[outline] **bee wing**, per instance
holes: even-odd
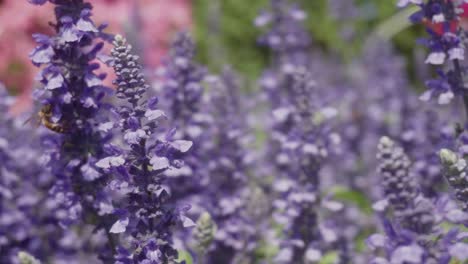
[[[30,116],[23,124],[23,126],[24,126],[30,123],[32,124],[32,126],[36,127],[36,128],[40,126],[41,122],[41,121],[38,115],[36,114],[34,114]]]

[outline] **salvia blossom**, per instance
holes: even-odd
[[[374,209],[378,211],[385,211],[387,206],[393,210],[397,225],[392,224],[392,222],[385,218],[383,222],[386,236],[375,234],[368,238],[369,247],[372,249],[385,247],[387,251],[386,256],[391,263],[426,263],[427,253],[425,247],[418,242],[418,235],[431,234],[435,221],[431,205],[424,200],[420,203],[416,202],[417,194],[417,187],[410,169],[411,163],[408,157],[404,152],[402,148],[398,146],[388,137],[382,137],[379,143],[377,156],[380,162],[378,171],[382,178],[382,189],[385,199],[374,204]],[[372,263],[389,263],[384,257],[373,258]]]
[[[453,189],[454,193],[456,199],[460,201],[460,205],[463,211],[468,211],[468,179],[466,175],[467,164],[465,158],[466,152],[465,154],[464,144],[458,149],[460,150],[456,153],[448,149],[442,149],[439,153],[441,161],[444,166],[444,175],[446,179],[449,184]],[[466,132],[459,137],[466,140],[467,138]]]
[[[41,264],[41,262],[34,257],[32,256],[28,253],[22,251],[18,253],[18,257],[21,264]]]
[[[382,137],[379,143],[377,156],[380,161],[378,171],[382,176],[382,185],[385,197],[387,198],[389,204],[397,210],[403,209],[415,198],[416,192],[415,187],[416,189],[415,183],[410,173],[410,166],[411,164],[408,158],[401,148],[396,147],[394,142],[387,137]]]
[[[270,3],[271,7],[271,11],[261,11],[260,15],[256,18],[255,24],[258,28],[268,26],[267,32],[258,39],[260,45],[266,46],[269,50],[273,59],[269,68],[261,75],[259,83],[263,90],[261,96],[266,98],[272,111],[268,113],[269,117],[273,117],[272,124],[265,124],[273,130],[272,138],[274,138],[276,133],[283,134],[287,134],[290,128],[287,118],[290,112],[290,97],[289,92],[293,82],[293,73],[299,70],[305,73],[308,60],[307,50],[310,45],[310,37],[302,24],[305,15],[294,15],[295,13],[304,14],[297,6],[291,6],[288,2],[280,0],[272,0]],[[279,147],[275,139],[269,144],[267,153],[278,153]],[[296,63],[295,59],[282,53],[285,52],[291,52],[301,54],[301,62]],[[274,45],[276,40],[280,44],[281,48]],[[294,45],[295,41],[301,45]],[[277,158],[273,156],[273,161]],[[288,43],[292,40],[294,43]]]
[[[179,33],[172,44],[169,57],[164,61],[163,72],[163,85],[164,101],[162,104],[170,120],[169,125],[178,129],[174,138],[192,140],[195,144],[190,154],[185,158],[185,166],[168,174],[171,190],[173,197],[184,197],[190,194],[195,194],[200,191],[201,186],[205,186],[209,183],[206,174],[202,172],[203,168],[198,160],[202,152],[203,140],[205,136],[203,132],[209,117],[201,111],[202,105],[203,87],[201,83],[205,74],[205,70],[194,61],[195,51],[195,45],[191,37],[186,33]]]
[[[407,232],[403,229],[396,228],[389,220],[384,219],[383,224],[385,235],[379,234],[374,234],[369,237],[366,242],[369,248],[373,250],[381,250],[386,254],[372,258],[369,263],[375,264],[398,263],[402,264],[409,263],[446,263],[451,258],[446,255],[439,255],[435,258],[431,257],[428,251],[428,249],[419,244],[414,234]],[[430,247],[437,248],[434,244]]]
[[[96,165],[106,171],[112,171],[115,175],[112,186],[125,196],[120,202],[119,208],[114,208],[113,213],[117,219],[108,232],[121,235],[122,242],[116,256],[116,263],[175,263],[179,254],[172,244],[172,228],[180,222],[185,228],[195,224],[185,214],[189,207],[176,208],[174,203],[170,202],[170,195],[164,184],[164,172],[174,168],[180,168],[183,164],[179,157],[191,148],[193,142],[184,140],[172,140],[175,131],[171,130],[164,136],[157,133],[158,123],[166,117],[163,111],[157,109],[157,98],[153,97],[148,100],[144,96],[149,87],[144,78],[137,56],[131,53],[131,47],[122,36],[117,35],[113,43],[115,47],[112,51],[113,60],[112,64],[116,73],[117,96],[124,102],[117,110],[120,116],[119,126],[123,133],[123,138],[127,148],[119,150],[108,151],[112,155],[98,161]]]
[[[333,95],[344,90],[344,99],[337,102],[340,121],[338,125],[342,126],[343,146],[342,155],[346,157],[343,165],[339,169],[345,169],[344,174],[350,176],[345,179],[353,188],[367,192],[372,196],[378,195],[370,185],[376,184],[375,171],[378,162],[374,154],[381,135],[388,135],[401,145],[410,158],[414,163],[414,173],[417,181],[421,186],[421,191],[428,196],[437,196],[437,190],[443,184],[443,179],[440,166],[436,152],[451,140],[452,134],[451,122],[456,120],[457,115],[448,111],[436,111],[429,105],[418,100],[416,92],[412,90],[404,71],[405,64],[402,57],[397,56],[390,45],[380,40],[376,40],[367,44],[362,58],[353,64],[350,73],[354,78],[345,86],[339,86],[334,89]],[[367,166],[359,166],[360,162]]]
[[[404,65],[402,59],[395,56],[390,45],[382,41],[375,41],[367,44],[361,59],[353,64],[350,70],[352,75],[357,77],[345,87],[340,86],[332,89],[339,89],[334,93],[343,91],[345,99],[338,102],[340,106],[340,125],[342,126],[344,164],[341,168],[345,169],[344,173],[349,176],[347,180],[353,189],[372,191],[373,189],[368,186],[374,184],[375,168],[377,162],[375,155],[376,147],[382,134],[388,134],[409,142],[414,143],[414,130],[406,124],[416,125],[420,123],[419,116],[413,119],[413,110],[417,107],[415,97],[407,87],[408,83],[404,75]],[[358,167],[360,162],[366,163],[365,167]]]
[[[260,28],[266,28],[264,33],[258,39],[259,45],[267,48],[271,54],[272,60],[268,69],[265,70],[261,77],[259,82],[265,93],[269,102],[273,108],[278,107],[283,99],[287,96],[288,88],[284,84],[285,75],[290,74],[297,68],[306,68],[310,63],[310,56],[309,52],[311,45],[311,36],[305,29],[303,23],[306,18],[306,13],[296,5],[283,0],[270,0],[271,10],[267,10],[261,11],[255,21],[255,25]]]
[[[307,54],[311,43],[311,39],[309,34],[306,30],[302,23],[307,17],[306,13],[295,4],[292,4],[284,0],[271,0],[271,11],[262,11],[255,21],[255,26],[260,27],[268,27],[268,29],[258,40],[259,44],[272,50],[275,55],[273,58],[276,65],[291,64],[302,64],[307,63]]]
[[[429,236],[422,236],[407,230],[396,224],[387,218],[382,218],[384,234],[377,233],[370,236],[366,241],[368,248],[374,251],[376,255],[370,259],[369,263],[376,264],[399,263],[403,264],[410,263],[451,263],[451,261],[467,261],[466,244],[463,240],[467,237],[465,233],[459,231],[458,228],[452,228],[446,232],[435,231]]]
[[[380,163],[378,170],[382,178],[382,189],[386,198],[374,204],[374,210],[381,213],[385,235],[375,234],[369,237],[367,241],[370,248],[374,250],[380,248],[385,249],[386,256],[375,257],[371,263],[448,263],[452,258],[463,260],[467,258],[460,255],[459,246],[460,238],[464,236],[455,228],[445,232],[439,226],[442,216],[431,199],[424,197],[419,191],[411,169],[411,162],[401,147],[387,137],[382,137],[379,143],[378,156]],[[453,213],[448,222],[456,223],[462,219],[466,219],[462,212]],[[452,153],[447,154],[448,150],[442,150],[443,160],[454,158],[448,158]],[[385,212],[393,211],[393,215],[385,214]],[[454,217],[455,213],[459,217]]]
[[[448,208],[449,199],[443,195],[439,197],[435,188],[427,192],[428,183],[432,181],[417,181],[414,172],[421,173],[422,164],[436,164],[433,159],[421,162],[417,169],[412,168],[410,159],[401,147],[387,137],[382,137],[379,143],[377,156],[380,162],[378,170],[382,178],[382,187],[385,199],[374,204],[374,209],[382,213],[383,224],[386,235],[374,234],[366,241],[371,249],[385,249],[385,256],[380,256],[372,259],[371,263],[449,263],[452,258],[463,261],[466,259],[459,244],[461,236],[456,227],[445,233],[439,226],[441,220],[458,223],[466,221],[466,213]],[[423,23],[431,37],[426,42],[431,51],[425,63],[440,65],[445,63],[446,58],[453,61],[453,66],[448,68],[448,72],[438,71],[439,79],[426,82],[431,89],[420,97],[424,100],[428,100],[432,97],[437,97],[440,104],[446,104],[457,94],[464,96],[464,71],[459,61],[464,59],[464,47],[461,40],[462,32],[458,25],[459,15],[463,12],[462,1],[400,1],[399,5],[404,6],[410,3],[419,5],[421,10],[412,15],[411,20],[416,23]],[[445,168],[444,172],[449,184],[459,186],[458,176],[463,172],[463,165],[456,166],[463,163],[456,154],[447,149],[442,149],[439,154]],[[432,145],[432,153],[437,153],[438,149],[445,144],[452,145],[453,135],[448,135],[445,142],[441,144],[440,136],[426,132],[431,141],[436,139]],[[418,147],[410,145],[412,140],[402,142],[409,151],[418,153]],[[440,168],[428,175],[439,176],[430,178],[441,180],[443,172]],[[428,198],[424,195],[434,196],[438,198]],[[431,149],[429,148],[423,152],[430,153]],[[389,215],[388,211],[393,211],[393,215]],[[447,213],[447,209],[452,213]]]
[[[278,123],[283,123],[285,128],[290,126],[289,130],[279,130],[274,139],[278,141],[280,148],[275,161],[278,167],[278,177],[274,184],[274,188],[280,196],[274,203],[276,210],[276,220],[284,226],[285,233],[281,243],[281,249],[276,259],[277,263],[293,263],[307,261],[317,261],[329,248],[332,244],[338,241],[338,234],[326,225],[326,221],[320,221],[319,214],[321,210],[320,183],[320,170],[327,157],[332,153],[335,146],[339,141],[339,135],[330,131],[329,118],[318,105],[314,103],[314,96],[315,83],[309,74],[298,72],[292,76],[289,111],[282,119],[278,119]]]
[[[211,120],[209,124],[207,133],[211,139],[211,143],[205,143],[204,157],[201,161],[207,165],[206,170],[209,176],[209,184],[201,195],[205,201],[202,206],[209,212],[217,226],[213,247],[208,253],[209,259],[229,263],[239,263],[241,258],[248,262],[254,261],[252,259],[260,231],[256,230],[250,213],[248,209],[251,195],[248,183],[248,174],[251,168],[251,155],[247,146],[251,139],[244,115],[243,104],[240,99],[240,88],[238,80],[230,69],[225,69],[220,76],[211,78],[210,83],[210,90],[208,97],[209,106],[205,111],[211,114]]]
[[[419,216],[431,211],[432,200],[421,199],[423,194],[429,197],[437,197],[439,188],[443,185],[443,179],[436,151],[443,143],[450,133],[447,125],[453,117],[447,117],[432,110],[419,101],[415,92],[410,90],[410,86],[404,72],[404,64],[402,59],[395,54],[389,44],[375,39],[367,44],[362,58],[352,64],[349,70],[353,78],[343,84],[339,84],[335,87],[331,87],[329,93],[343,95],[331,102],[337,107],[338,119],[337,125],[342,136],[341,143],[341,150],[335,159],[342,161],[339,167],[332,163],[329,167],[324,169],[333,179],[333,184],[340,183],[347,188],[358,191],[376,199],[381,196],[380,189],[375,187],[383,184],[383,177],[376,175],[376,168],[383,166],[375,154],[378,148],[380,137],[385,133],[395,139],[395,145],[401,145],[400,152],[407,152],[405,169],[410,176],[413,188],[412,195],[419,196],[417,205],[403,209],[397,213],[400,217],[393,224],[413,226],[419,220]],[[348,204],[344,209],[344,213],[340,216],[342,230],[348,230],[348,241],[353,241],[358,234],[367,230],[376,228],[376,222],[369,219],[363,210],[354,210]],[[368,256],[353,253],[353,243],[348,243],[353,261],[361,262]],[[391,194],[394,190],[391,186],[383,188]],[[385,200],[378,205],[393,204]],[[410,159],[415,162],[411,167]],[[388,177],[393,181],[398,182],[392,177]],[[447,119],[442,120],[442,116]]]
[[[461,62],[465,57],[464,31],[460,26],[460,18],[464,11],[463,7],[467,2],[463,0],[422,0],[414,1],[402,0],[397,4],[401,7],[405,6],[411,3],[419,6],[420,10],[413,14],[409,19],[414,23],[423,24],[430,37],[423,42],[429,48],[430,52],[425,62],[434,65],[439,66],[446,65],[448,69],[439,68],[437,72],[438,78],[425,82],[429,89],[420,98],[426,101],[432,98],[436,98],[439,104],[448,104],[456,95],[465,96],[466,90],[464,83],[465,69]]]
[[[100,67],[92,60],[96,59],[108,36],[102,32],[105,26],[96,26],[91,19],[92,5],[81,0],[72,1],[49,1],[55,8],[56,21],[53,25],[56,34],[52,36],[37,34],[33,36],[39,45],[30,53],[31,62],[41,68],[39,79],[42,85],[35,95],[42,107],[39,113],[40,122],[53,133],[49,134],[43,141],[47,149],[48,157],[46,163],[54,178],[54,184],[50,191],[52,196],[55,215],[60,225],[64,227],[74,223],[84,222],[93,225],[99,229],[109,227],[104,216],[106,212],[102,210],[102,204],[109,204],[104,189],[108,176],[98,172],[94,163],[104,155],[103,145],[110,138],[109,134],[98,129],[98,124],[106,120],[102,115],[105,111],[106,106],[103,99],[109,91],[101,84],[105,76],[94,72]],[[103,256],[110,254],[111,246],[108,240],[107,249],[101,252]],[[47,1],[30,1],[34,4],[43,4]]]
[[[309,49],[310,45],[310,37],[300,22],[305,19],[305,13],[296,6],[284,1],[271,1],[273,12],[260,14],[256,21],[257,26],[271,24],[271,29],[258,42],[270,48],[274,60],[269,70],[265,72],[260,81],[268,97],[271,108],[269,115],[273,122],[268,124],[271,135],[268,143],[266,160],[272,161],[272,172],[277,175],[272,187],[276,197],[274,203],[275,211],[274,218],[284,229],[283,235],[277,240],[280,250],[274,259],[275,263],[301,263],[318,261],[328,250],[340,248],[340,259],[345,262],[347,247],[332,227],[335,223],[320,218],[322,209],[320,172],[327,158],[335,151],[340,138],[331,128],[330,119],[336,116],[336,109],[327,105],[326,100],[316,100],[322,97],[321,88],[311,76]],[[339,203],[331,202],[337,205],[341,208]]]
[[[171,117],[181,123],[180,127],[189,127],[190,122],[194,114],[200,111],[200,105],[203,92],[203,87],[200,85],[204,75],[204,70],[194,62],[195,50],[195,45],[191,37],[186,33],[179,33],[172,44],[170,56],[167,60],[164,68],[166,81],[164,89],[165,95],[168,101]]]
[[[468,202],[467,158],[468,131],[456,122],[460,115],[456,103],[440,110],[418,99],[405,72],[405,61],[396,55],[388,41],[370,38],[357,58],[347,65],[335,57],[321,54],[303,24],[308,15],[289,0],[270,0],[270,8],[261,11],[254,24],[262,32],[257,42],[270,53],[271,61],[257,82],[260,89],[257,99],[243,94],[244,83],[230,68],[213,75],[195,61],[195,43],[187,32],[178,34],[155,79],[147,75],[137,55],[153,35],[127,41],[123,36],[104,33],[105,26],[93,23],[91,4],[82,0],[29,0],[33,5],[54,7],[55,21],[50,23],[51,35],[34,34],[33,38],[38,44],[29,57],[40,72],[34,97],[39,108],[31,118],[11,115],[13,99],[0,84],[0,263],[18,264],[59,263],[171,264],[188,262],[205,264],[294,263],[448,264],[468,261]],[[463,18],[468,10],[468,0],[399,0],[398,6],[415,5],[420,9],[410,17],[413,22],[423,24],[430,37],[422,42],[430,49],[424,63],[436,65],[438,78],[427,82],[430,89],[420,97],[424,101],[433,98],[441,104],[468,97],[465,92],[464,40]],[[326,1],[337,24],[360,16],[351,1]],[[99,59],[115,72],[114,89],[106,88],[106,75],[100,73]],[[107,42],[114,44],[109,56],[101,53]],[[144,25],[135,20],[130,28],[138,33]],[[362,240],[370,233],[366,249],[362,248]]]
[[[0,121],[2,125],[0,132],[0,234],[0,247],[1,251],[0,262],[5,263],[13,262],[19,250],[29,250],[42,256],[53,253],[46,250],[48,242],[41,238],[38,227],[33,224],[37,222],[43,224],[47,213],[52,213],[45,208],[44,213],[35,215],[34,206],[42,207],[47,196],[45,192],[50,188],[50,177],[47,177],[46,170],[40,165],[40,152],[35,150],[38,144],[34,144],[34,138],[27,134],[32,132],[30,127],[21,127],[8,112],[9,108],[13,102],[13,98],[8,95],[5,87],[0,84]],[[43,233],[53,236],[48,227]],[[20,140],[14,140],[20,137],[24,138]],[[24,170],[20,167],[26,166]],[[44,247],[39,244],[43,243]]]
[[[25,117],[14,117],[8,113],[8,106],[14,99],[5,95],[5,90],[0,88],[1,99],[0,108],[1,112],[0,119],[2,125],[0,129],[0,223],[0,247],[1,251],[0,258],[0,263],[17,263],[17,256],[19,250],[25,250],[32,254],[39,259],[49,262],[67,261],[71,259],[78,261],[89,261],[93,255],[89,250],[92,246],[98,248],[102,246],[102,241],[99,234],[92,235],[92,228],[82,226],[79,238],[73,229],[61,229],[57,224],[60,219],[55,213],[57,203],[54,196],[49,196],[49,192],[54,185],[55,179],[49,168],[44,165],[48,158],[47,149],[40,145],[40,138],[44,135],[45,131],[41,129],[36,130],[32,125],[24,125]]]
[[[195,245],[194,246],[195,249],[200,262],[202,261],[205,254],[208,250],[214,239],[215,234],[217,228],[210,215],[208,212],[203,212],[200,216],[196,223],[197,225],[193,232],[193,237]]]
[[[393,209],[395,216],[403,227],[417,233],[430,233],[433,227],[435,220],[432,211],[433,209],[430,201],[418,196],[418,191],[414,177],[411,171],[411,163],[408,157],[404,152],[402,148],[397,146],[392,140],[387,137],[382,137],[379,143],[377,156],[380,162],[378,171],[382,178],[381,184],[385,198],[385,200],[379,201],[378,207],[387,204]]]

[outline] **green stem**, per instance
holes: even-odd
[[[412,14],[417,11],[419,7],[415,6],[410,6],[402,10],[386,20],[377,26],[375,30],[371,34],[366,42],[370,42],[376,39],[381,39],[388,40],[392,38],[397,34],[412,25],[408,18]]]

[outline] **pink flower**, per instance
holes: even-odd
[[[32,89],[33,79],[37,71],[30,63],[28,56],[35,45],[32,40],[31,35],[34,32],[46,33],[51,31],[47,24],[48,19],[52,16],[52,10],[46,8],[40,9],[31,7],[27,1],[9,0],[0,1],[0,79],[7,87],[16,91],[21,95],[17,104],[13,106],[13,111],[17,112],[22,110],[30,104],[30,100],[28,95]]]
[[[168,49],[170,41],[174,32],[188,29],[192,23],[191,10],[191,0],[100,0],[91,2],[94,6],[94,19],[98,24],[105,23],[110,24],[106,32],[115,33],[125,33],[132,22],[132,17],[136,14],[141,23],[141,28],[129,29],[133,32],[137,32],[144,50],[144,63],[151,68],[157,66]],[[24,0],[2,0],[0,4],[0,62],[0,79],[7,87],[16,91],[20,94],[17,104],[13,107],[13,111],[20,112],[26,109],[30,104],[30,95],[37,70],[30,62],[28,56],[35,45],[31,35],[36,32],[51,34],[53,29],[47,25],[53,15],[53,11],[48,4],[41,7],[34,7]],[[112,70],[103,66],[104,73],[112,74]],[[106,85],[110,85],[114,76],[109,76]]]
[[[131,23],[131,16],[136,14],[141,22],[141,29],[135,29],[139,31],[145,53],[145,59],[144,63],[149,66],[154,67],[160,63],[161,59],[168,49],[171,40],[174,32],[188,29],[192,25],[191,6],[190,0],[141,0],[137,1],[127,0],[105,0],[94,3],[94,9],[95,19],[98,23],[107,21],[110,25],[109,32],[125,32]]]

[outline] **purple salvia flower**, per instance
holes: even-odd
[[[400,140],[414,161],[413,170],[423,195],[429,198],[436,197],[440,194],[439,191],[444,184],[442,168],[437,153],[438,150],[449,145],[454,135],[453,129],[447,124],[454,121],[454,116],[450,116],[445,113],[439,114],[430,109],[426,109],[414,114],[407,122],[409,128],[406,135],[414,135],[407,138],[411,140],[405,140],[404,137]]]
[[[339,240],[337,232],[328,226],[326,221],[319,221],[319,215],[321,210],[320,195],[320,178],[319,173],[327,157],[333,152],[336,145],[339,141],[339,136],[331,131],[328,123],[331,116],[324,114],[324,109],[314,99],[316,85],[308,73],[297,72],[292,76],[291,91],[287,108],[289,112],[285,117],[278,120],[278,125],[275,138],[278,142],[280,151],[275,161],[279,175],[274,184],[274,188],[280,196],[274,203],[276,210],[275,217],[278,222],[285,225],[285,234],[281,244],[281,250],[276,258],[277,263],[293,263],[306,261],[317,261],[323,253]]]
[[[310,62],[309,50],[311,45],[311,38],[303,23],[306,18],[306,13],[296,5],[284,0],[271,0],[271,10],[267,11],[261,11],[255,22],[256,26],[262,28],[267,27],[266,32],[258,38],[258,42],[260,46],[267,47],[271,54],[272,61],[270,66],[263,74],[259,81],[260,85],[263,89],[267,97],[269,103],[275,108],[279,106],[288,93],[288,85],[291,74],[298,69],[303,69],[309,66]]]
[[[203,212],[200,216],[196,223],[197,225],[193,232],[194,248],[197,255],[197,258],[200,262],[203,261],[206,253],[209,249],[213,242],[217,227],[213,220],[211,216],[208,212]]]
[[[178,125],[186,130],[194,122],[194,116],[200,111],[203,89],[201,82],[204,77],[204,69],[194,62],[195,50],[195,45],[191,37],[186,33],[179,33],[172,44],[170,55],[165,64],[165,83],[163,90],[168,103],[169,115],[174,121]],[[189,131],[178,131],[189,136]]]
[[[395,263],[403,264],[410,263],[435,263],[433,262],[426,262],[427,251],[417,243],[416,239],[413,234],[409,233],[404,230],[396,229],[388,219],[384,219],[382,224],[386,235],[378,234],[373,234],[365,241],[368,247],[373,250],[382,250],[385,254],[381,256],[372,257],[369,262],[372,264]]]
[[[68,258],[80,259],[78,254],[84,252],[81,242],[91,237],[83,233],[80,239],[75,239],[72,243],[66,242],[66,238],[74,234],[74,230],[64,230],[56,225],[58,220],[55,214],[55,200],[47,194],[54,184],[55,180],[48,167],[43,166],[48,157],[47,149],[40,145],[40,138],[44,131],[40,130],[35,130],[32,126],[24,125],[24,117],[20,116],[15,117],[9,114],[8,110],[13,101],[13,97],[8,96],[4,87],[0,85],[0,147],[0,252],[0,263],[15,263],[17,251],[25,250],[42,260],[64,260]]]
[[[386,204],[393,209],[396,218],[404,228],[419,234],[430,234],[434,228],[435,220],[433,213],[434,209],[431,202],[423,197],[418,196],[419,192],[413,175],[411,169],[411,162],[401,147],[397,146],[389,137],[381,137],[379,144],[377,157],[380,163],[378,169],[378,171],[382,178],[381,183],[385,199],[379,202],[379,205]],[[375,208],[379,210],[383,208]]]
[[[379,142],[377,158],[379,159],[380,163],[378,169],[378,171],[382,178],[382,186],[384,195],[390,205],[397,211],[405,209],[416,196],[417,195],[415,183],[410,172],[411,163],[408,157],[402,148],[395,145],[395,144],[389,137],[382,137]]]
[[[56,21],[53,25],[56,34],[51,37],[35,33],[34,37],[38,45],[30,54],[31,61],[37,66],[42,68],[39,77],[42,87],[35,92],[36,99],[43,105],[38,115],[43,125],[55,133],[47,135],[43,141],[47,149],[49,156],[47,164],[55,178],[55,183],[50,192],[53,198],[52,203],[55,207],[55,216],[63,227],[82,221],[100,228],[105,228],[108,224],[105,215],[100,212],[100,204],[109,203],[104,188],[108,176],[96,172],[95,161],[100,159],[104,153],[103,146],[112,136],[107,133],[101,132],[98,128],[99,123],[107,121],[102,115],[106,107],[102,100],[110,90],[101,84],[106,75],[98,75],[94,72],[99,68],[98,64],[92,62],[104,45],[103,41],[108,39],[108,35],[101,33],[105,26],[96,26],[91,19],[92,5],[82,0],[76,0],[66,1],[58,0],[49,2],[54,5]],[[108,245],[107,249],[100,250],[103,257],[109,253],[112,246]],[[34,4],[41,4],[46,1],[33,1]]]
[[[320,199],[320,172],[328,156],[335,152],[340,137],[331,130],[330,119],[337,115],[335,108],[329,106],[323,98],[319,86],[307,71],[310,65],[309,50],[311,39],[301,22],[306,18],[304,12],[294,5],[290,5],[287,1],[272,0],[272,12],[263,12],[256,21],[257,26],[271,25],[271,29],[259,39],[260,44],[271,48],[273,60],[271,67],[261,78],[260,83],[265,91],[272,109],[270,114],[272,118],[271,129],[271,137],[269,141],[266,159],[271,163],[271,170],[278,175],[273,184],[277,198],[274,202],[276,222],[284,225],[284,235],[278,242],[281,249],[275,259],[275,263],[297,263],[318,261],[327,250],[340,248],[340,259],[346,259],[347,246],[341,243],[341,236],[330,226],[332,222],[318,220],[322,210]]]
[[[423,43],[431,50],[425,62],[436,66],[451,65],[447,70],[440,68],[437,70],[438,78],[425,82],[429,89],[420,98],[426,101],[432,98],[436,98],[439,104],[448,104],[457,94],[465,98],[466,89],[464,85],[464,78],[466,71],[461,62],[465,57],[465,47],[463,39],[464,31],[459,27],[460,15],[464,10],[460,7],[465,1],[427,0],[409,1],[401,0],[398,5],[402,7],[410,3],[418,5],[421,8],[409,18],[414,23],[420,23],[424,24],[429,36]]]
[[[388,263],[399,263],[403,264],[412,263],[422,263],[426,264],[435,263],[440,263],[447,264],[456,259],[457,260],[466,261],[466,254],[462,252],[467,248],[461,244],[467,233],[459,232],[458,228],[453,228],[444,233],[435,233],[431,236],[423,237],[417,235],[404,229],[399,228],[398,225],[393,224],[389,219],[383,218],[383,224],[384,234],[372,234],[366,241],[367,247],[377,254],[370,258],[369,263],[375,264]]]
[[[195,51],[195,45],[190,35],[186,33],[179,33],[172,44],[169,55],[164,62],[164,72],[162,90],[165,99],[162,104],[170,121],[169,125],[176,128],[177,132],[174,136],[175,139],[184,139],[193,141],[194,146],[190,153],[185,159],[185,165],[177,170],[167,172],[169,186],[174,199],[178,200],[181,198],[199,193],[203,186],[209,185],[207,175],[204,171],[205,167],[198,161],[202,155],[203,143],[207,135],[203,132],[205,128],[210,121],[210,116],[202,111],[203,103],[203,90],[202,81],[205,75],[205,70],[194,61]]]
[[[443,146],[451,136],[450,121],[455,119],[453,114],[437,113],[428,105],[418,100],[415,92],[411,89],[405,74],[403,58],[397,56],[388,43],[377,40],[367,44],[362,59],[350,69],[353,77],[350,87],[345,88],[341,86],[332,89],[332,94],[344,93],[344,99],[336,103],[340,106],[339,116],[343,139],[343,165],[337,168],[345,171],[336,174],[350,175],[344,179],[354,188],[365,192],[372,196],[378,195],[371,186],[376,183],[375,170],[378,162],[374,154],[380,138],[382,134],[388,135],[401,145],[410,158],[415,162],[414,172],[423,193],[429,196],[437,196],[436,189],[441,186],[442,181],[441,168],[435,151]],[[365,166],[358,166],[364,162]]]
[[[211,113],[212,119],[208,127],[209,142],[204,141],[204,154],[202,162],[207,164],[207,172],[210,184],[204,188],[202,195],[207,202],[201,205],[209,212],[217,226],[213,248],[208,253],[209,259],[229,263],[237,263],[242,259],[252,263],[253,252],[255,248],[260,231],[256,230],[248,208],[251,195],[248,185],[248,174],[251,167],[251,155],[247,146],[252,140],[243,114],[243,106],[241,102],[239,81],[231,70],[225,69],[220,76],[211,78],[207,112]]]
[[[119,123],[122,130],[125,143],[129,148],[125,149],[99,161],[98,165],[103,169],[113,171],[115,176],[115,182],[128,186],[124,197],[120,202],[120,209],[113,210],[116,220],[109,232],[116,234],[122,234],[122,245],[132,244],[131,251],[120,249],[115,260],[125,263],[131,259],[135,262],[148,263],[173,263],[179,256],[172,243],[172,228],[180,222],[185,228],[194,224],[185,214],[189,207],[176,208],[164,184],[165,177],[163,172],[178,168],[184,164],[179,158],[192,147],[192,142],[184,140],[172,140],[174,131],[170,131],[163,137],[157,135],[159,121],[165,118],[165,114],[156,108],[157,98],[146,100],[144,96],[149,87],[144,78],[141,66],[138,61],[138,56],[132,54],[131,47],[122,36],[118,35],[113,42],[114,46],[112,52],[114,69],[116,73],[117,96],[123,100],[123,104],[117,109],[121,119]]]
[[[444,232],[438,226],[441,217],[436,210],[432,200],[426,198],[419,193],[411,172],[411,163],[401,147],[387,137],[382,137],[378,146],[379,172],[383,178],[382,183],[385,199],[374,204],[374,208],[378,213],[389,212],[391,208],[393,212],[393,219],[388,219],[382,214],[384,228],[386,235],[374,234],[368,238],[368,245],[371,249],[384,248],[387,257],[377,257],[370,263],[388,263],[424,263],[449,263],[450,259],[458,254],[457,245],[458,230],[454,229],[448,232]],[[456,155],[446,150],[442,150],[441,155],[445,164],[451,164],[456,159]],[[455,224],[458,219],[452,215],[451,220],[442,215]],[[463,217],[459,215],[459,219]]]
[[[259,16],[255,19],[255,26],[262,28],[268,27],[267,31],[258,39],[259,44],[268,48],[272,51],[274,61],[276,66],[286,67],[291,67],[294,65],[306,65],[308,58],[307,54],[309,50],[311,42],[311,38],[302,23],[307,17],[306,13],[295,4],[291,4],[284,0],[271,0],[271,11],[262,11]]]
[[[465,159],[461,156],[447,149],[442,149],[439,154],[440,154],[440,158],[444,167],[445,176],[450,186],[454,189],[455,198],[460,201],[460,206],[464,211],[468,212],[468,179],[466,175],[467,164]]]

